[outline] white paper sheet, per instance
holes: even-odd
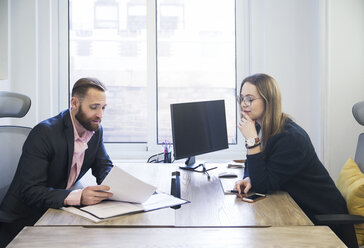
[[[145,211],[149,211],[166,207],[169,207],[183,204],[188,203],[188,201],[175,197],[172,195],[167,194],[163,193],[159,193],[157,194],[153,194],[146,202],[142,204],[143,206],[143,210]]]
[[[130,174],[118,167],[114,166],[102,183],[102,185],[106,185],[110,187],[110,192],[113,192],[113,197],[109,198],[112,200],[128,202],[139,203],[143,203],[156,191],[156,187],[152,185],[146,183],[142,181]]]

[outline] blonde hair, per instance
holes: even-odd
[[[248,82],[256,86],[258,92],[260,96],[264,101],[264,106],[265,106],[262,119],[262,125],[261,129],[262,133],[262,150],[264,151],[266,146],[267,140],[271,137],[281,132],[283,128],[285,122],[288,117],[288,115],[282,112],[281,93],[280,89],[276,80],[272,77],[266,74],[254,74],[244,79],[242,83],[240,88],[240,92],[241,92],[243,85]]]

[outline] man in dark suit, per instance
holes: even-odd
[[[101,185],[91,186],[81,190],[71,190],[72,186],[91,168],[92,174],[96,177],[97,185],[101,183],[113,166],[103,144],[103,130],[100,124],[106,106],[105,85],[98,80],[91,78],[82,78],[75,83],[72,91],[71,108],[62,112],[56,116],[41,122],[33,128],[24,144],[17,170],[9,189],[1,205],[3,211],[15,217],[15,221],[9,224],[2,224],[0,237],[2,245],[6,244],[26,225],[33,225],[44,213],[49,208],[58,208],[69,205],[93,205],[113,195],[108,192],[109,187]]]

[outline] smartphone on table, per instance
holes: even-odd
[[[255,193],[248,196],[245,196],[241,198],[243,201],[250,202],[250,203],[255,202],[266,197],[266,195],[258,193]]]

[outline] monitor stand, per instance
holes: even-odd
[[[185,162],[185,165],[187,166],[180,166],[181,169],[189,170],[193,170],[197,168],[198,167],[200,166],[198,165],[196,165],[196,163],[195,156],[194,156],[187,158]]]
[[[204,160],[196,163],[195,156],[193,156],[188,158],[187,159],[185,162],[186,166],[180,166],[179,168],[181,169],[193,171],[200,172],[206,172],[213,169],[215,169],[218,167],[214,167],[212,168],[206,169]],[[198,170],[201,166],[202,168]]]

